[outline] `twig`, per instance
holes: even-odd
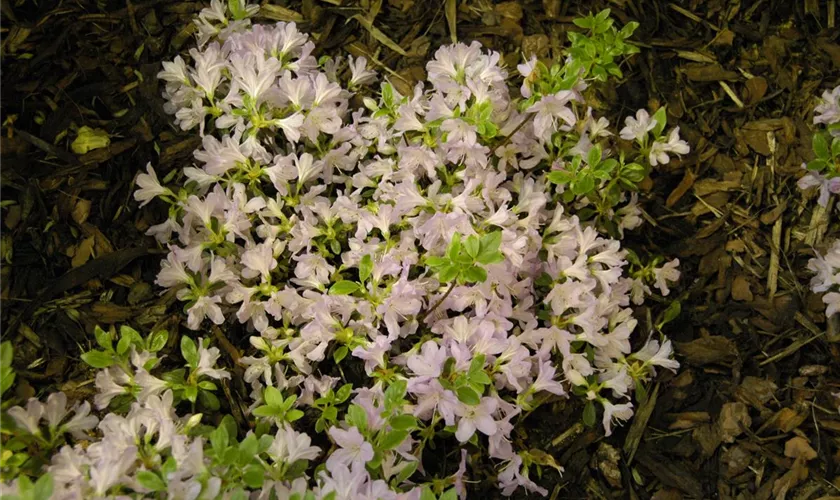
[[[455,287],[456,281],[453,281],[443,296],[430,308],[422,314],[418,319],[418,323],[422,323],[425,318],[439,306],[443,303]]]

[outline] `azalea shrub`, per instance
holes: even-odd
[[[840,193],[840,85],[831,91],[824,91],[818,105],[814,108],[815,114],[813,121],[814,125],[823,125],[826,129],[818,129],[814,134],[812,141],[814,159],[802,166],[808,172],[798,180],[798,188],[808,191],[816,191],[818,195],[817,203],[822,207],[831,211],[832,194]],[[814,275],[809,286],[813,292],[824,293],[823,301],[826,305],[826,317],[830,317],[840,310],[840,240],[836,240],[822,253],[818,252],[808,263],[808,268]]]
[[[552,63],[531,58],[514,69],[503,67],[501,55],[476,43],[442,46],[426,65],[427,79],[403,94],[359,57],[315,59],[313,42],[292,23],[251,25],[257,6],[215,0],[197,18],[199,46],[163,65],[165,107],[180,128],[202,136],[194,163],[160,178],[151,164],[137,178],[136,201],[168,208],[168,217],[147,231],[169,250],[155,282],[181,300],[189,333],[177,340],[165,332],[140,333],[128,327],[94,332],[96,346],[82,356],[95,370],[96,398],[67,407],[67,397],[60,392],[7,409],[6,428],[15,427],[12,454],[2,462],[6,492],[24,498],[70,498],[449,499],[466,496],[469,482],[492,481],[504,495],[547,494],[538,477],[547,468],[563,472],[553,457],[512,434],[534,411],[568,400],[586,426],[600,425],[607,436],[628,419],[658,369],[678,369],[661,327],[679,313],[679,302],[663,299],[679,276],[678,261],[628,252],[620,239],[643,223],[637,187],[656,167],[690,151],[676,127],[668,128],[665,109],[635,112],[618,131],[585,104],[589,86],[621,76],[621,61],[638,50],[629,40],[636,24],[616,27],[606,11],[576,20],[566,58]],[[220,394],[232,376],[207,338],[236,328],[247,330],[251,344],[226,363],[239,362],[251,393],[243,406]],[[659,316],[641,328],[632,308],[656,293]],[[450,465],[423,457],[457,449]]]
[[[808,172],[797,181],[799,188],[805,190],[814,190],[818,192],[818,203],[823,207],[827,207],[830,195],[840,193],[840,86],[836,86],[832,91],[824,91],[819,103],[815,108],[815,115],[813,121],[814,125],[822,125],[826,128],[818,130],[813,134],[812,143],[814,159],[802,166]]]

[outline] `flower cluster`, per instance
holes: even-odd
[[[818,188],[819,195],[818,200],[819,205],[827,207],[831,194],[840,193],[840,85],[831,91],[825,91],[819,103],[815,108],[814,125],[821,124],[826,127],[826,132],[819,131],[814,135],[812,143],[815,159],[802,166],[808,172],[798,180],[798,187],[804,190],[812,188]]]
[[[584,98],[589,75],[618,71],[614,56],[631,52],[623,38],[602,67],[594,62],[547,66],[535,59],[519,67],[522,97],[511,94],[499,53],[485,51],[477,42],[440,47],[426,67],[428,78],[404,96],[388,81],[381,82],[364,58],[318,61],[312,55],[314,44],[291,23],[249,27],[253,7],[231,1],[226,10],[217,0],[199,16],[199,48],[164,65],[166,107],[183,130],[197,129],[203,140],[192,165],[170,185],[163,185],[151,165],[137,179],[136,200],[145,205],[156,198],[169,205],[169,218],[148,231],[170,249],[156,282],[183,301],[190,330],[239,321],[251,332],[252,351],[240,359],[253,401],[245,413],[257,424],[239,444],[234,422],[201,434],[201,413],[178,418],[173,408],[182,400],[217,411],[214,382],[230,375],[214,367],[219,351],[183,338],[180,350],[189,370],[156,378],[158,342],[133,337],[115,349],[107,338],[88,362],[102,369],[96,378],[98,408],[114,405],[116,396],[131,400],[127,415],[108,414],[98,426],[103,440],[86,448],[64,448],[49,467],[66,497],[113,494],[117,486],[143,494],[167,490],[172,497],[211,498],[252,490],[259,498],[410,499],[464,495],[469,463],[465,449],[456,472],[423,464],[423,453],[445,439],[484,449],[498,469],[498,486],[506,496],[520,489],[548,494],[529,477],[533,467],[560,467],[546,454],[515,447],[511,434],[517,422],[539,406],[574,395],[582,401],[585,424],[593,425],[599,411],[606,434],[633,415],[632,392],[649,381],[658,367],[676,370],[670,342],[653,332],[638,340],[631,303],[639,304],[655,285],[665,296],[678,277],[677,262],[643,264],[615,239],[642,223],[634,189],[652,168],[689,151],[676,128],[665,134],[665,109],[629,117],[619,135],[610,131],[607,119],[594,117]],[[310,436],[292,428],[312,423],[332,444],[329,450],[311,446]],[[605,13],[591,22],[593,36],[612,26]],[[309,475],[308,460],[326,459]]]
[[[823,296],[823,301],[826,305],[826,316],[830,317],[840,310],[840,240],[835,240],[830,248],[822,255],[818,254],[808,262],[808,269],[815,274],[810,283],[812,291],[819,293],[826,292]]]

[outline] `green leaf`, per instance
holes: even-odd
[[[363,283],[371,276],[373,268],[373,261],[370,255],[365,254],[362,258],[359,265],[359,272],[360,279]]]
[[[168,340],[169,335],[167,330],[159,330],[151,335],[148,342],[148,350],[154,353],[159,351],[164,348]]]
[[[480,404],[480,395],[476,391],[469,387],[464,386],[457,389],[457,396],[459,400],[465,404],[473,406]]]
[[[52,497],[54,485],[52,475],[48,473],[43,475],[35,482],[31,497],[35,500],[48,500]]]
[[[840,137],[837,137],[832,140],[831,147],[831,155],[834,157],[840,156]]]
[[[87,364],[94,368],[106,368],[110,366],[114,363],[114,359],[112,355],[103,351],[95,350],[84,353],[81,355],[81,359]]]
[[[480,247],[480,241],[476,235],[470,235],[464,243],[464,248],[466,252],[471,258],[475,259],[478,254]]]
[[[217,387],[213,382],[204,380],[206,381],[199,382],[198,387],[207,391],[213,391],[217,389]]]
[[[629,38],[635,31],[639,27],[639,23],[635,21],[631,21],[626,24],[619,32],[619,36],[623,39]]]
[[[11,367],[4,366],[0,371],[0,397],[13,385],[16,375]]]
[[[329,294],[334,295],[348,295],[356,291],[360,288],[359,284],[355,282],[344,280],[337,282],[330,287]]]
[[[379,449],[385,451],[393,449],[399,446],[406,438],[409,434],[409,431],[405,430],[392,430],[387,433],[383,438],[380,443]]]
[[[406,393],[407,387],[407,380],[396,380],[391,383],[385,391],[384,396],[386,408],[391,409],[401,404]]]
[[[547,173],[547,178],[549,182],[560,185],[567,185],[574,179],[574,175],[570,172],[563,170],[555,170]]]
[[[420,499],[418,500],[437,500],[437,499],[436,495],[432,491],[430,486],[427,485],[423,487],[423,488],[420,495]]]
[[[276,387],[270,386],[265,388],[263,395],[263,398],[267,405],[274,407],[281,407],[284,403],[284,399],[282,393]]]
[[[166,484],[160,476],[150,471],[145,470],[143,471],[139,471],[136,475],[137,481],[144,487],[154,492],[166,490]]]
[[[591,16],[584,18],[577,18],[573,19],[573,23],[577,26],[584,29],[588,29],[592,28],[595,19]]]
[[[631,164],[624,165],[621,170],[621,177],[626,180],[634,184],[641,182],[647,174],[646,169],[643,165],[636,163],[629,163]]]
[[[416,428],[417,424],[416,418],[412,415],[408,414],[403,414],[391,418],[389,422],[392,428],[396,430],[410,430]]]
[[[135,343],[138,347],[142,347],[142,338],[138,331],[127,325],[121,325],[120,328],[120,337],[123,338],[128,337],[132,343]]]
[[[190,338],[182,335],[180,345],[182,356],[191,368],[195,369],[198,365],[199,358],[198,357],[197,347],[194,341]]]
[[[453,265],[448,265],[438,270],[438,277],[440,281],[445,283],[450,282],[456,278],[460,272],[459,268]]]
[[[132,339],[128,336],[122,336],[118,342],[116,351],[118,355],[124,355],[128,350],[131,344]]]
[[[426,258],[426,264],[431,268],[438,268],[449,264],[450,263],[449,259],[443,257],[431,256]]]
[[[246,463],[251,460],[257,452],[259,444],[257,438],[255,434],[249,434],[239,445],[238,450],[244,455],[246,459]]]
[[[336,403],[343,403],[349,398],[352,393],[353,385],[349,383],[343,385],[336,391],[335,395],[335,399]]]
[[[483,283],[487,278],[487,272],[482,267],[476,266],[471,266],[464,270],[463,276],[466,281],[476,283]]]
[[[348,346],[340,346],[334,351],[333,355],[333,359],[335,363],[339,363],[346,357],[349,352]]]
[[[220,402],[217,396],[211,392],[204,390],[200,390],[198,393],[198,401],[201,405],[207,409],[214,411],[218,411],[220,408]]]
[[[457,497],[458,498],[456,489],[453,487],[441,494],[438,500],[457,500]]]
[[[674,300],[668,307],[664,312],[662,320],[658,325],[660,329],[666,324],[674,320],[680,315],[681,311],[681,304],[678,300]]]
[[[474,373],[471,373],[469,378],[471,382],[484,386],[485,385],[489,385],[492,381],[488,374],[482,369]]]
[[[252,411],[252,415],[265,418],[277,416],[283,411],[277,407],[267,405],[263,405],[256,408]]]
[[[813,137],[812,142],[812,146],[815,154],[817,158],[825,160],[829,160],[831,155],[829,148],[829,145],[824,135],[820,133],[816,133]]]
[[[586,405],[583,412],[583,423],[588,427],[593,427],[596,422],[596,410],[593,401],[587,401]]]
[[[453,236],[450,242],[449,246],[447,250],[447,258],[450,260],[455,260],[460,253],[461,247],[461,234],[456,232]]]
[[[826,168],[829,164],[824,160],[820,159],[816,159],[807,163],[806,168],[813,171],[820,172]]]
[[[291,410],[287,411],[285,416],[285,420],[290,423],[298,420],[304,416],[304,412],[300,410],[296,409]]]
[[[185,399],[186,399],[192,403],[196,402],[197,397],[198,393],[198,389],[197,386],[186,386],[184,389],[184,395]]]
[[[405,462],[404,465],[398,474],[396,478],[396,484],[401,484],[413,475],[416,471],[420,461],[411,461],[409,462]]]
[[[655,137],[660,137],[663,131],[667,124],[667,120],[666,107],[662,105],[654,114],[652,118],[656,120],[656,124],[652,130]]]
[[[248,486],[253,489],[261,488],[263,484],[265,476],[263,468],[258,465],[249,465],[246,469],[242,476],[244,483]]]
[[[101,347],[107,351],[113,351],[113,340],[109,332],[106,331],[97,325],[94,330],[94,334],[97,344]]]
[[[595,187],[595,179],[589,172],[584,172],[571,184],[571,188],[573,193],[577,195],[584,195],[590,193]]]
[[[602,155],[602,151],[599,145],[595,145],[591,147],[587,155],[586,160],[587,164],[591,167],[596,167],[601,161]]]
[[[367,428],[367,415],[364,409],[358,405],[354,404],[349,406],[345,418],[347,423],[357,428],[363,433]]]
[[[484,265],[495,263],[504,260],[504,256],[498,251],[502,240],[502,235],[501,231],[494,231],[481,237],[479,253],[476,257],[476,261]]]
[[[225,448],[227,448],[229,441],[229,435],[225,425],[221,425],[212,431],[209,435],[211,446],[216,455],[219,456]]]

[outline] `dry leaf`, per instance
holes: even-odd
[[[752,420],[749,414],[747,406],[744,403],[737,402],[733,403],[727,403],[723,405],[718,421],[718,428],[720,429],[721,439],[725,442],[730,443],[734,442],[736,437],[740,436],[745,430],[750,427]]]
[[[735,360],[738,352],[737,346],[734,341],[722,336],[710,336],[697,339],[693,341],[685,343],[676,343],[676,349],[679,354],[685,357],[688,364],[701,365],[716,363],[725,364]]]
[[[95,242],[95,238],[92,236],[81,241],[75,248],[71,262],[72,267],[75,268],[82,266],[90,259]]]
[[[754,298],[752,291],[750,289],[750,282],[742,275],[737,275],[733,280],[731,292],[732,298],[737,301],[752,302]]]
[[[807,461],[811,460],[817,457],[817,453],[811,446],[807,439],[800,436],[795,436],[786,442],[785,447],[785,456],[797,459],[801,458]]]
[[[90,214],[91,202],[85,199],[79,199],[76,203],[71,213],[72,218],[76,223],[81,225],[86,221]]]

